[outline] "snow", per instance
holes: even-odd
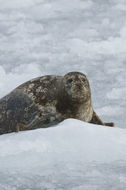
[[[109,188],[113,185],[113,189],[118,189],[125,188],[126,182],[125,183],[126,175],[125,171],[126,167],[125,163],[126,157],[126,131],[125,129],[100,126],[86,123],[73,119],[68,119],[54,127],[45,129],[39,129],[35,130],[9,134],[0,136],[0,148],[1,152],[0,157],[0,189],[64,189],[92,189],[90,188],[97,189],[101,188],[104,189]]]
[[[5,135],[0,136],[0,190],[25,190],[32,189],[41,190],[48,189],[89,190],[109,189],[118,190],[124,190],[126,185],[126,156],[125,152],[126,142],[126,127],[125,123],[126,107],[126,85],[125,85],[126,71],[126,0],[75,0],[71,1],[65,0],[0,0],[0,98],[24,82],[32,78],[48,74],[52,74],[63,75],[70,71],[80,71],[86,74],[89,78],[92,94],[92,100],[94,108],[103,121],[115,123],[115,128],[110,128],[90,125],[76,120],[67,120],[55,127],[42,130],[42,129]]]

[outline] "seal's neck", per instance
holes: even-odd
[[[57,107],[58,111],[64,115],[64,119],[69,118],[73,118],[81,120],[88,122],[90,121],[92,117],[93,111],[91,100],[91,98],[85,102],[79,102],[69,101],[63,100],[65,101],[59,101],[59,103]]]
[[[91,100],[90,98],[88,101],[79,103],[73,103],[72,105],[68,106],[67,112],[70,114],[70,118],[71,117],[82,120],[86,121],[90,120],[87,118],[91,116],[89,115],[93,113],[92,110],[93,110]]]
[[[89,101],[88,101],[85,103],[81,105],[80,106],[75,116],[76,119],[82,120],[86,122],[90,122],[92,118],[93,113],[93,109],[92,104],[90,99]]]

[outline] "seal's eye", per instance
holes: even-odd
[[[68,79],[66,83],[68,84],[72,83],[73,80],[72,79]]]
[[[84,78],[82,78],[82,80],[85,84],[86,79]]]

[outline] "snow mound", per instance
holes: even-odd
[[[95,182],[96,189],[101,187],[103,189],[102,183],[104,182],[108,188],[114,183],[119,190],[120,180],[123,188],[125,184],[125,176],[124,172],[126,156],[126,129],[106,127],[90,124],[73,119],[68,119],[54,127],[48,128],[9,134],[0,136],[0,190],[11,189],[59,189],[81,189],[86,188],[90,190]],[[108,172],[112,179],[108,178]],[[98,177],[102,181],[98,182]]]
[[[74,119],[67,119],[58,125],[54,127],[43,129],[39,129],[32,131],[26,131],[17,133],[13,133],[5,135],[0,136],[0,149],[1,151],[0,158],[11,156],[23,154],[34,153],[32,154],[38,153],[42,155],[46,153],[64,154],[64,157],[66,157],[66,152],[71,160],[71,154],[75,155],[75,159],[81,159],[86,161],[90,161],[94,160],[99,161],[112,161],[126,158],[126,153],[125,149],[126,145],[126,131],[125,129],[106,127],[87,123]]]

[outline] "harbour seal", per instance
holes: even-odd
[[[49,75],[36,78],[29,81],[21,85],[0,100],[0,134],[25,130],[30,130],[38,128],[43,128],[51,126],[60,122],[68,118],[73,118],[96,124],[103,125],[113,126],[113,123],[106,123],[102,122],[95,112],[92,106],[91,97],[91,92],[88,79],[83,73],[77,72],[71,72],[63,76]]]

